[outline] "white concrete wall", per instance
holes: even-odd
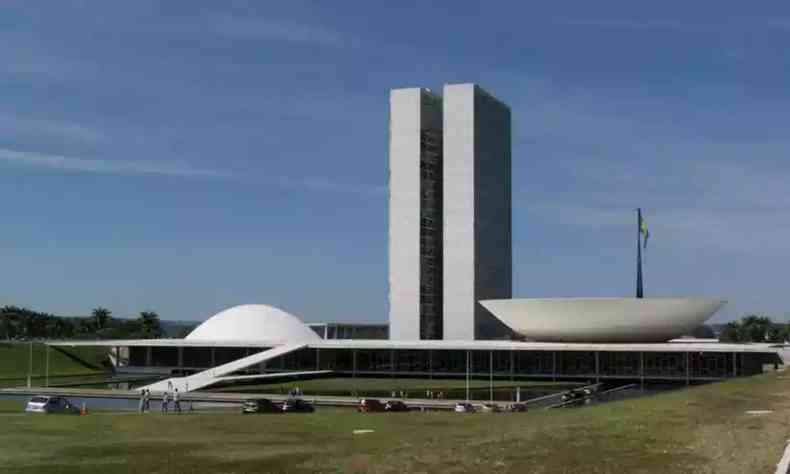
[[[438,112],[425,106],[425,99],[431,96],[427,90],[416,88],[391,90],[390,96],[389,188],[389,306],[390,340],[418,340],[420,336],[420,291],[420,132],[424,128],[441,128],[441,118]]]
[[[511,205],[511,144],[509,108],[481,89],[473,84],[457,84],[444,86],[444,340],[466,340],[501,337],[509,330],[477,302],[481,299],[510,298],[512,294]]]
[[[443,123],[444,131],[443,182],[444,186],[443,207],[444,229],[443,241],[444,251],[444,294],[443,323],[445,340],[474,340],[475,274],[475,161],[474,146],[475,132],[474,109],[474,84],[444,85],[443,95],[444,101]]]

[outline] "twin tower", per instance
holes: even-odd
[[[497,339],[506,337],[509,330],[479,304],[479,300],[512,298],[511,197],[511,115],[509,107],[475,84],[444,85],[442,97],[422,88],[395,89],[390,92],[389,196],[389,268],[390,338],[396,340],[441,339],[452,340]]]

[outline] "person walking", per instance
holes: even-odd
[[[150,403],[151,396],[150,389],[145,389],[145,393],[144,398],[145,401],[144,406],[144,411],[146,412],[150,412]]]
[[[169,393],[165,390],[162,397],[162,401],[161,410],[163,414],[167,414],[168,413],[169,397]]]
[[[143,413],[145,409],[145,389],[144,389],[140,392],[139,409],[139,413]]]
[[[181,413],[180,397],[179,394],[178,388],[176,388],[173,395],[174,409],[175,413]]]

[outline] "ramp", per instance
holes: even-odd
[[[224,378],[237,371],[251,367],[288,353],[296,351],[306,347],[306,343],[299,344],[288,344],[280,346],[245,357],[189,376],[169,378],[140,388],[138,390],[148,389],[153,392],[160,392],[171,391],[175,389],[182,393],[201,389],[229,379]]]

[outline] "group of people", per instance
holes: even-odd
[[[443,391],[435,392],[429,389],[425,393],[425,399],[442,399],[446,397]],[[394,390],[390,393],[392,398],[408,398],[408,392],[404,391],[405,390],[395,391]]]
[[[176,413],[181,413],[182,409],[179,391],[176,387],[172,392],[170,390],[166,391],[162,394],[161,411],[163,413],[168,413],[170,409],[170,402],[173,401],[173,408]],[[147,389],[143,389],[140,393],[139,412],[142,413],[150,411],[150,406],[151,392]],[[172,383],[168,386],[172,389]]]
[[[303,393],[300,387],[296,386],[296,387],[290,389],[289,391],[289,395],[291,398],[298,397],[303,395]]]

